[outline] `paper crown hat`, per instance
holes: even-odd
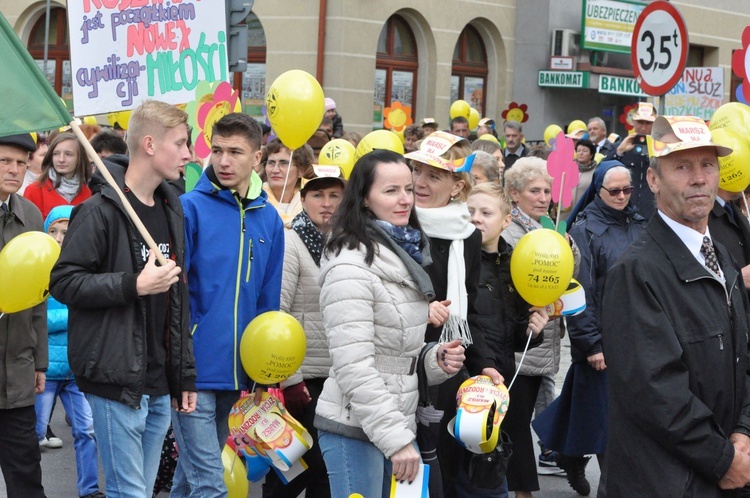
[[[411,153],[405,154],[405,158],[429,165],[437,168],[447,170],[454,173],[469,172],[474,160],[474,154],[454,160],[447,159],[442,157],[453,145],[462,141],[468,141],[464,138],[452,134],[444,131],[436,131],[421,141],[419,149]]]
[[[693,116],[658,116],[654,122],[651,135],[654,141],[653,146],[653,156],[662,157],[675,152],[702,147],[714,147],[718,156],[723,157],[731,154],[733,149],[712,142],[711,132],[703,119]]]
[[[471,378],[462,383],[457,392],[457,415],[448,424],[449,433],[454,437],[468,450],[477,454],[488,453],[494,450],[499,440],[501,423],[507,413],[509,402],[509,394],[507,388],[502,384],[496,386],[488,376],[479,375]]]

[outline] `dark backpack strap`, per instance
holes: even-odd
[[[429,394],[429,385],[426,373],[425,363],[426,355],[438,342],[431,342],[424,345],[420,352],[418,359],[417,366],[419,401],[419,406],[427,406],[432,405]]]

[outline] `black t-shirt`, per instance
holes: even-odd
[[[146,352],[147,364],[144,394],[151,395],[164,395],[169,394],[166,369],[168,332],[167,327],[168,295],[166,292],[161,294],[142,296],[141,299],[146,309]],[[128,200],[152,237],[165,258],[171,259],[171,249],[169,227],[163,199],[155,193],[153,206],[147,206],[140,202],[130,189],[126,189],[126,195]],[[138,238],[141,244],[139,256],[145,264],[148,259],[149,248],[138,233]],[[160,266],[157,260],[156,265]]]

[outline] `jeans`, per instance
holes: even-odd
[[[142,395],[140,409],[134,409],[120,402],[87,393],[86,397],[91,407],[102,466],[106,477],[106,497],[111,498],[142,498],[151,496],[157,474],[162,446],[170,421],[170,402],[169,395],[157,396]]]
[[[227,496],[227,491],[224,481],[221,453],[229,433],[228,416],[232,406],[240,397],[240,391],[198,391],[195,411],[189,414],[178,412],[172,412],[172,424],[179,454],[170,497],[175,498],[187,497],[206,498]]]
[[[46,437],[47,429],[55,400],[59,396],[72,425],[77,471],[77,487],[79,496],[83,496],[99,491],[98,480],[98,460],[96,439],[94,433],[93,420],[90,406],[84,395],[80,392],[74,380],[47,380],[44,393],[37,395],[35,406],[37,415],[36,424],[36,430],[37,438],[41,441]]]
[[[377,447],[370,442],[351,438],[318,430],[319,445],[328,470],[332,498],[347,498],[354,493],[358,493],[367,498],[390,497],[390,485],[392,477],[392,468],[391,463]]]
[[[34,405],[11,409],[0,409],[0,465],[6,486],[7,498],[44,498],[44,492],[42,484],[41,458],[40,449],[34,428],[36,420]]]

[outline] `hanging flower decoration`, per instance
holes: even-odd
[[[742,84],[738,88],[736,92],[736,96],[739,101],[746,104],[750,101],[750,51],[748,50],[750,45],[750,26],[747,26],[744,30],[741,37],[742,49],[735,51],[732,55],[732,61],[731,66],[734,73],[737,77],[742,79]]]
[[[632,123],[630,113],[639,106],[638,104],[629,105],[625,106],[623,112],[619,117],[619,122],[624,125],[627,131],[631,131],[634,127]]]
[[[192,138],[197,156],[205,160],[210,154],[213,125],[224,116],[233,112],[242,112],[242,107],[239,92],[235,91],[228,82],[200,82],[196,88],[196,99],[188,103],[185,110],[188,114],[188,122],[192,129]]]
[[[384,124],[385,128],[397,133],[402,132],[405,128],[413,123],[411,115],[412,110],[410,106],[404,105],[398,101],[394,101],[390,107],[385,107],[383,113],[385,119]]]
[[[511,102],[508,108],[502,112],[501,117],[506,121],[516,121],[522,123],[528,121],[529,117],[527,113],[528,107],[526,104],[519,104],[515,102]]]

